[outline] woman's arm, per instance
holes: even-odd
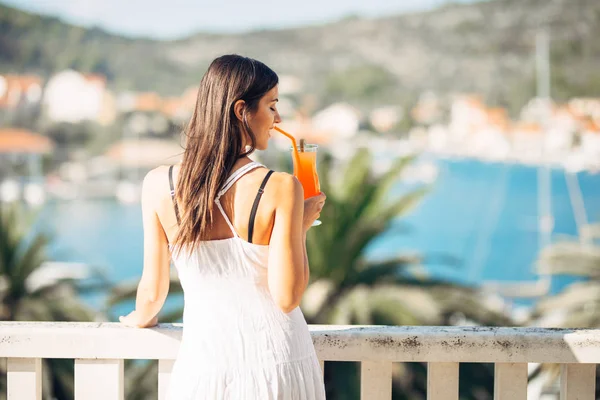
[[[306,271],[308,270],[305,246],[305,235],[303,224],[304,203],[303,198],[303,189],[299,181],[293,176],[286,174],[277,174],[276,197],[278,201],[275,211],[275,218],[269,246],[268,284],[272,297],[281,310],[287,313],[293,310],[299,305],[306,286]]]
[[[307,287],[309,282],[310,276],[309,262],[308,260],[306,243],[307,237],[307,232],[306,229],[303,233],[303,240],[302,238],[304,257],[304,289],[305,291]]]
[[[143,328],[156,325],[157,321],[156,317],[165,302],[169,290],[170,276],[169,272],[170,264],[170,255],[168,247],[168,240],[157,215],[156,208],[161,197],[159,191],[162,187],[157,179],[165,178],[156,169],[148,173],[144,179],[142,190],[142,209],[144,240],[143,272],[137,290],[135,310],[125,317],[120,317],[120,321],[127,325]]]
[[[304,250],[304,260],[305,268],[304,270],[305,282],[304,286],[305,290],[308,285],[310,277],[309,262],[308,263],[306,240],[307,232],[311,227],[314,221],[320,217],[320,214],[325,202],[326,198],[325,194],[321,192],[317,195],[304,200],[303,227],[303,237],[302,241]]]
[[[278,198],[273,229],[271,234],[269,250],[268,285],[273,298],[282,311],[289,312],[296,308],[299,304],[309,281],[309,265],[306,248],[306,235],[312,224],[319,216],[326,198],[323,193],[305,200],[303,198],[303,189],[297,178],[287,174],[282,174],[278,176],[276,199]]]

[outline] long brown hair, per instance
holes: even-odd
[[[201,80],[194,112],[185,131],[187,141],[176,190],[176,199],[182,212],[179,230],[174,243],[178,248],[192,247],[200,241],[208,239],[208,231],[214,221],[213,214],[217,194],[230,174],[237,160],[255,151],[256,139],[246,120],[247,113],[256,111],[259,101],[264,95],[278,84],[278,75],[264,64],[256,60],[238,55],[224,55],[214,60]],[[234,104],[239,100],[245,100],[245,105],[243,122],[239,121],[234,112]],[[245,136],[251,143],[249,150],[242,151]]]

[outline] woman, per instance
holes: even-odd
[[[188,140],[181,165],[157,168],[145,176],[142,193],[142,207],[144,230],[144,270],[138,287],[135,311],[119,319],[123,324],[142,328],[156,325],[158,314],[167,296],[169,284],[169,259],[173,258],[184,292],[184,326],[180,350],[172,373],[168,399],[325,399],[322,375],[304,316],[298,306],[309,280],[309,267],[306,252],[306,232],[318,217],[325,201],[324,193],[303,201],[303,189],[298,180],[289,174],[270,171],[247,157],[256,149],[266,150],[273,125],[281,121],[276,107],[278,99],[278,76],[262,62],[235,55],[225,55],[214,60],[201,81],[196,107],[186,132]]]

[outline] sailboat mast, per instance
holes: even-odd
[[[536,57],[537,97],[542,105],[542,110],[540,123],[542,131],[542,140],[540,154],[540,164],[537,171],[538,183],[538,246],[540,251],[551,244],[551,237],[554,225],[554,219],[552,213],[552,203],[551,196],[552,192],[551,179],[551,171],[546,154],[546,138],[551,108],[550,85],[549,35],[547,28],[541,28],[536,35]],[[542,279],[550,279],[546,265],[540,265],[540,275]]]

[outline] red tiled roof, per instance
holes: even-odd
[[[520,121],[522,122],[518,122],[513,125],[513,131],[518,131],[519,133],[530,134],[540,134],[542,131],[541,127],[538,123],[532,122],[524,122]]]
[[[170,117],[176,116],[183,108],[182,102],[180,99],[176,98],[168,98],[163,101],[162,105],[161,110],[164,114]]]
[[[82,74],[85,79],[90,83],[97,83],[102,86],[106,86],[106,77],[102,75],[98,74]]]
[[[586,131],[593,133],[600,134],[600,124],[599,124],[594,121],[590,119],[588,119],[585,123],[584,128],[585,126]]]
[[[11,98],[11,93],[15,90],[19,90],[23,96],[32,85],[41,85],[42,81],[40,77],[32,75],[4,75],[3,77],[6,81],[6,90],[4,94],[0,98],[0,107],[9,107],[15,104],[10,104]]]
[[[492,108],[488,109],[487,113],[488,119],[488,123],[501,129],[507,129],[509,124],[509,120],[507,114],[507,110],[501,107]]]
[[[138,111],[158,111],[162,108],[163,100],[156,92],[145,92],[140,94],[136,96],[134,109]]]
[[[0,130],[0,153],[47,153],[53,150],[54,144],[50,139],[44,136],[23,129],[5,128]]]
[[[123,165],[132,166],[144,166],[153,167],[164,164],[175,163],[180,159],[183,152],[182,147],[177,143],[171,140],[155,139],[125,139],[115,143],[108,149],[104,155],[108,158]]]

